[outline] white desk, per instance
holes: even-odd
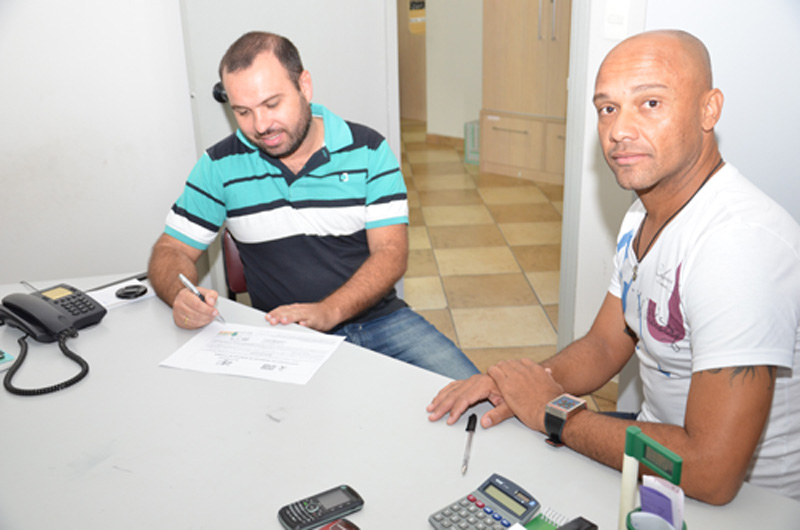
[[[174,327],[168,307],[155,298],[110,310],[103,321],[67,344],[91,364],[90,376],[71,388],[41,397],[17,397],[0,388],[0,528],[5,530],[57,528],[80,529],[229,529],[280,528],[276,515],[280,506],[341,483],[348,483],[365,497],[365,509],[349,518],[363,529],[426,529],[429,514],[476,487],[493,472],[501,473],[525,486],[543,504],[570,516],[582,515],[607,530],[616,527],[620,474],[565,448],[554,449],[516,420],[475,434],[469,471],[463,478],[459,470],[465,442],[464,419],[456,426],[428,422],[425,407],[447,380],[443,377],[344,343],[305,387],[164,368],[157,365],[194,334]],[[686,519],[690,529],[800,528],[800,503],[746,484],[732,504],[719,508],[688,500]],[[14,380],[18,387],[33,387],[56,383],[74,374],[78,367],[63,357],[56,345],[31,342],[27,362]],[[223,299],[219,305],[228,322],[263,324],[261,313]],[[16,356],[19,330],[0,327],[0,348]],[[70,282],[84,290],[104,282],[104,278]],[[24,290],[17,285],[0,286],[0,296]]]

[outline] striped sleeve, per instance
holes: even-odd
[[[205,153],[198,161],[189,176],[183,192],[172,207],[167,216],[165,233],[197,249],[205,250],[215,238],[226,217],[226,209],[224,201],[223,189],[221,185],[222,180],[213,178],[215,169],[209,154]]]
[[[369,174],[367,176],[366,216],[366,229],[398,224],[408,224],[407,190],[398,161],[390,149],[386,140],[382,139],[375,148],[370,150]]]

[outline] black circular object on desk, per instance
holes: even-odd
[[[127,285],[117,290],[115,294],[118,298],[125,299],[133,299],[142,296],[147,293],[148,288],[144,285]]]

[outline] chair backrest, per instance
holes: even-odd
[[[243,266],[236,243],[226,227],[222,236],[222,247],[226,282],[228,289],[228,297],[233,300],[236,300],[236,294],[247,292],[247,286]]]

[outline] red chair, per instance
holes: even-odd
[[[224,263],[225,277],[228,290],[228,297],[232,300],[236,300],[237,294],[243,293],[247,293],[247,285],[244,273],[244,270],[236,243],[226,227],[222,236],[222,248]]]

